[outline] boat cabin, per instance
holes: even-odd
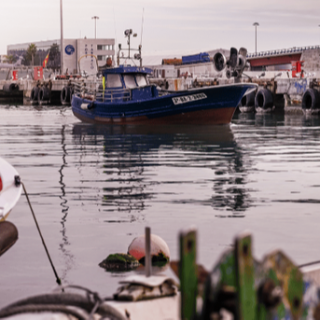
[[[152,70],[148,68],[131,66],[121,66],[117,67],[104,69],[102,73],[103,75],[101,96],[97,96],[97,100],[107,101],[114,102],[132,101],[143,100],[153,98],[158,96],[158,91],[154,85],[150,85],[147,78],[147,75],[152,73]]]

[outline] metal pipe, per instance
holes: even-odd
[[[150,227],[146,227],[145,230],[145,265],[146,277],[152,276],[151,275],[151,234]]]
[[[60,40],[60,74],[63,74],[63,68],[64,70],[63,63],[63,19],[62,4],[62,0],[60,0],[60,27],[61,31]]]
[[[96,20],[100,18],[98,16],[95,16],[91,18],[95,20],[95,40],[96,38]]]
[[[256,22],[252,25],[255,26],[255,53],[257,53],[257,26],[259,26],[259,24],[260,23]]]

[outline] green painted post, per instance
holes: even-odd
[[[256,312],[257,301],[255,289],[254,285],[255,283],[254,265],[252,255],[252,248],[251,235],[246,234],[241,236],[240,236],[235,239],[235,254],[236,276],[236,290],[237,294],[236,309],[236,319],[241,320],[256,320],[255,312]]]
[[[181,295],[181,320],[193,320],[196,315],[197,281],[196,250],[196,230],[188,230],[190,231],[180,232],[180,263],[179,272]]]

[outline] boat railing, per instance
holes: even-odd
[[[131,93],[131,89],[126,89],[120,88],[121,89],[110,88],[106,88],[104,91],[102,84],[94,82],[90,83],[82,82],[72,82],[74,93],[88,99],[97,101],[106,102],[127,101],[131,100],[132,96]]]

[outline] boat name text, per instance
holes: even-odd
[[[203,93],[198,93],[200,94],[195,94],[191,95],[178,97],[172,98],[174,105],[186,103],[191,101],[195,101],[205,99],[208,97]]]

